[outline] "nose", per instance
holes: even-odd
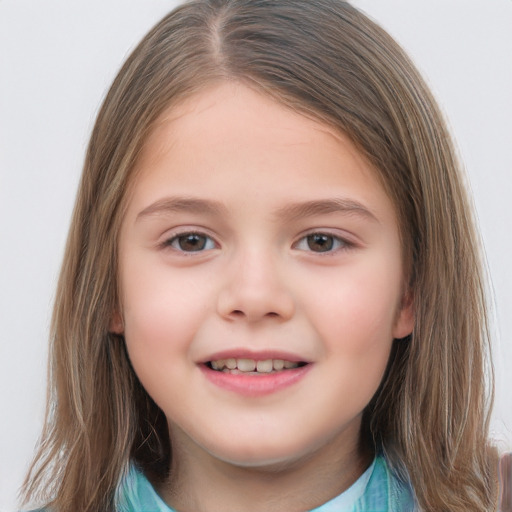
[[[295,309],[294,301],[284,269],[270,256],[257,252],[250,254],[245,254],[233,262],[218,297],[217,311],[223,317],[230,320],[242,320],[253,323],[266,319],[274,319],[280,321],[288,320],[293,316]]]

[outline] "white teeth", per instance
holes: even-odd
[[[228,369],[233,369],[237,368],[237,360],[233,358],[230,358],[226,360],[226,365]]]
[[[280,371],[284,369],[292,369],[298,367],[300,363],[279,359],[256,360],[244,358],[237,359],[232,358],[210,361],[212,369],[227,372],[249,372],[270,373],[273,371]]]
[[[274,370],[279,371],[283,369],[284,367],[284,361],[279,359],[275,359],[277,360],[273,360],[273,368]]]
[[[238,359],[237,364],[238,369],[241,371],[246,372],[250,372],[255,370],[256,368],[256,363],[254,360],[250,359]]]
[[[258,361],[256,365],[257,371],[260,372],[265,373],[269,373],[273,370],[273,365],[272,360],[265,360],[261,361]]]
[[[218,360],[216,361],[212,361],[211,364],[213,369],[218,370],[222,369],[222,368],[224,365],[224,361],[222,360]]]

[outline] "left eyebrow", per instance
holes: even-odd
[[[309,217],[334,213],[340,213],[350,215],[358,216],[376,223],[380,223],[376,215],[369,209],[360,202],[344,198],[332,198],[330,199],[309,201],[288,205],[281,208],[275,213],[277,217],[291,220],[299,218]]]

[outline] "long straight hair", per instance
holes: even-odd
[[[209,85],[225,80],[237,81],[264,93],[282,104],[347,134],[369,161],[397,210],[405,263],[415,306],[415,329],[409,338],[395,341],[381,387],[364,412],[363,440],[384,451],[394,469],[411,480],[420,508],[430,511],[477,512],[496,509],[496,457],[488,442],[488,416],[492,393],[487,316],[478,240],[460,169],[443,118],[425,83],[404,53],[388,34],[347,2],[332,0],[192,0],[174,10],[150,31],[124,64],[102,105],[90,140],[59,281],[52,324],[47,415],[40,446],[24,486],[25,500],[40,500],[60,511],[94,512],[115,510],[115,491],[131,459],[154,479],[167,477],[172,456],[165,417],[140,384],[130,364],[122,337],[109,333],[111,318],[118,305],[118,236],[138,156],[160,113]]]

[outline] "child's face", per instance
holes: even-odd
[[[272,100],[240,85],[224,84],[200,93],[164,115],[143,150],[120,237],[120,278],[122,319],[113,319],[113,329],[124,333],[132,364],[143,386],[168,417],[171,436],[178,446],[187,446],[199,461],[211,457],[239,465],[258,466],[292,462],[309,455],[332,456],[332,444],[353,452],[358,439],[361,414],[380,384],[394,338],[406,336],[412,329],[411,306],[402,307],[403,275],[400,241],[395,209],[367,163],[347,138],[322,125],[287,109]],[[211,363],[221,368],[238,366],[239,370],[214,370]],[[242,371],[257,363],[260,372]]]

